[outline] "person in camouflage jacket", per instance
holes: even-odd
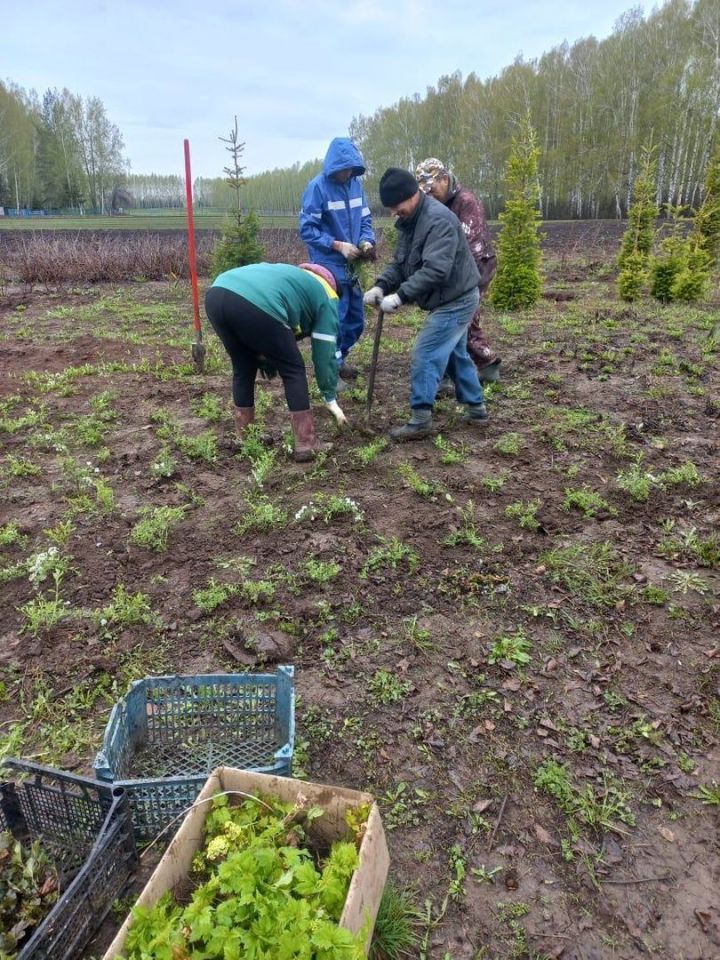
[[[497,262],[483,204],[470,190],[463,187],[452,172],[437,158],[427,158],[416,167],[416,179],[421,189],[447,206],[459,219],[480,274],[479,290],[481,297],[487,289],[496,271]],[[470,324],[467,342],[468,353],[475,363],[480,379],[486,382],[498,379],[500,360],[493,351],[480,323],[481,308],[480,304]]]

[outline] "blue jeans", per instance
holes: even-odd
[[[476,288],[461,297],[430,312],[414,344],[411,369],[411,409],[432,409],[439,384],[446,370],[455,384],[456,396],[459,403],[477,405],[484,402],[484,393],[478,377],[476,368],[467,351],[467,332],[479,302],[479,292]]]

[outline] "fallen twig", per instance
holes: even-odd
[[[506,794],[502,802],[500,810],[494,827],[488,844],[488,852],[492,849],[498,829],[501,823],[509,796],[509,794]]]

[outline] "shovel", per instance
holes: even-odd
[[[192,345],[192,357],[196,373],[200,374],[204,372],[204,366],[206,351],[203,341],[200,317],[195,237],[193,211],[192,183],[190,159],[189,139],[184,139],[184,146],[187,212],[187,219],[189,262],[192,292],[194,323],[196,338]]]
[[[379,310],[375,329],[371,364],[368,377],[366,418],[369,420],[373,398],[375,380],[384,316],[383,310]]]

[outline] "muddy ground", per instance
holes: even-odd
[[[610,243],[598,235],[591,256],[576,239],[549,251],[545,299],[532,310],[509,315],[486,308],[486,327],[502,361],[503,380],[487,392],[491,420],[481,428],[464,425],[452,399],[437,404],[435,439],[404,446],[379,442],[406,413],[409,347],[423,315],[408,309],[386,324],[372,415],[366,422],[364,399],[373,323],[355,354],[363,375],[341,399],[352,428],[339,434],[315,395],[318,431],[334,448],[314,465],[296,465],[287,453],[288,421],[279,382],[257,386],[264,446],[253,450],[234,439],[227,365],[210,331],[205,375],[192,372],[189,291],[179,282],[32,291],[6,286],[0,306],[0,535],[1,750],[88,772],[111,706],[129,679],[154,673],[234,671],[294,663],[298,698],[295,769],[314,780],[370,790],[379,798],[391,852],[391,879],[412,888],[423,913],[416,954],[444,960],[519,958],[717,960],[720,956],[720,658],[718,450],[720,443],[717,300],[692,308],[616,301]],[[180,507],[159,550],[138,542],[137,524],[157,507]],[[215,608],[198,589],[226,588]]]

